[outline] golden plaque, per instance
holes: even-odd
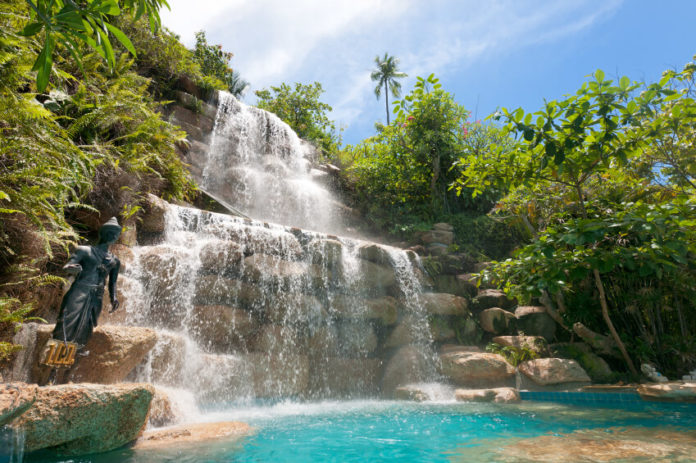
[[[50,339],[47,343],[42,354],[40,364],[47,365],[56,368],[64,368],[72,366],[75,361],[75,357],[77,350],[77,344],[70,342],[65,342],[53,339]]]

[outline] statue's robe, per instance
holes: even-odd
[[[79,246],[74,253],[64,268],[68,270],[75,270],[80,271],[76,279],[64,297],[61,305],[59,317],[53,332],[54,339],[76,343],[81,346],[85,345],[91,336],[101,311],[106,279],[109,278],[109,292],[115,298],[116,283],[120,266],[120,262],[113,254],[96,246]]]

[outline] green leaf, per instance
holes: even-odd
[[[114,26],[106,22],[105,24],[107,28],[117,39],[133,56],[137,56],[136,51],[132,43],[128,37],[120,30]]]
[[[36,23],[31,23],[25,26],[18,34],[27,37],[35,35],[43,29],[44,25],[42,22],[34,22]]]
[[[605,76],[604,72],[600,69],[598,69],[595,73],[595,77],[598,82],[602,82],[603,81]]]
[[[38,57],[32,69],[33,70],[37,71],[37,90],[39,93],[43,93],[47,87],[52,67],[52,54],[54,46],[54,41],[53,36],[47,33],[46,36],[44,47]]]

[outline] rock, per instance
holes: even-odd
[[[448,322],[445,318],[431,317],[429,324],[431,337],[433,341],[437,342],[441,342],[445,341],[452,340],[456,337],[456,333],[454,329],[450,326]]]
[[[638,387],[637,391],[644,400],[653,400],[675,402],[696,402],[696,382],[688,383],[676,383],[654,384],[642,384]]]
[[[119,308],[115,311],[111,312],[112,307],[108,295],[104,296],[102,302],[102,310],[98,321],[100,325],[125,325],[129,323],[125,322],[134,314],[131,313],[139,308],[134,300],[130,300],[125,296],[133,294],[137,287],[137,282],[131,278],[124,275],[119,275],[117,282],[117,299],[119,302]]]
[[[357,319],[380,320],[383,325],[393,325],[398,320],[400,304],[396,299],[390,296],[386,296],[378,298],[366,299],[357,297],[343,296],[338,295],[331,302],[331,312],[337,314],[340,318]]]
[[[0,427],[8,424],[28,410],[36,400],[38,387],[36,385],[17,382],[18,383],[5,383],[0,386]]]
[[[506,310],[510,310],[516,305],[516,301],[513,299],[508,299],[503,291],[496,289],[480,289],[477,296],[472,300],[472,310],[481,311],[490,308],[497,307]]]
[[[471,352],[454,351],[440,354],[442,373],[458,386],[473,387],[500,386],[507,385],[514,381],[515,370],[501,355],[489,353],[479,353]]]
[[[414,345],[407,345],[402,347],[387,361],[382,379],[382,394],[386,397],[392,397],[397,387],[409,384],[422,382],[428,380],[432,375],[434,362],[429,353],[422,347]]]
[[[364,243],[359,246],[357,250],[359,256],[363,259],[383,266],[390,267],[392,266],[392,261],[389,250],[383,246],[373,243]]]
[[[156,343],[156,336],[154,331],[147,328],[105,325],[95,328],[92,336],[83,350],[90,353],[85,357],[76,357],[75,365],[69,370],[65,381],[86,382],[106,384],[123,381],[134,368],[141,362]],[[26,324],[23,328],[27,335],[21,342],[30,347],[17,358],[13,367],[13,379],[45,384],[52,368],[40,364],[40,358],[46,344],[50,338],[55,325],[35,324]],[[22,374],[15,375],[14,371],[24,370]]]
[[[366,292],[369,294],[384,294],[391,287],[396,284],[396,276],[393,268],[380,265],[361,259],[360,262],[360,278],[358,279],[357,286],[351,285],[360,292]]]
[[[309,382],[309,361],[308,356],[287,354],[270,355],[266,353],[253,353],[246,356],[252,368],[254,395],[259,398],[274,397],[280,397],[287,398],[293,396],[301,396],[307,394]]]
[[[135,259],[135,255],[131,247],[121,244],[114,244],[110,246],[110,252],[116,256],[119,260],[121,265],[119,271],[119,283],[122,274],[127,270],[128,266],[132,265]]]
[[[307,247],[312,263],[319,266],[331,269],[340,268],[343,261],[343,246],[341,242],[337,240],[327,239],[314,239],[308,243]]]
[[[423,293],[421,296],[422,304],[429,313],[435,315],[449,315],[468,316],[470,313],[468,307],[468,300],[462,297],[446,293]]]
[[[339,349],[343,356],[352,357],[363,357],[372,353],[376,350],[378,343],[378,339],[373,327],[368,323],[350,323],[342,323],[338,325],[338,343]]]
[[[454,240],[454,233],[451,231],[439,229],[435,229],[430,231],[424,232],[421,235],[421,239],[423,244],[427,245],[435,243],[439,243],[447,245],[451,245]]]
[[[494,308],[486,309],[479,313],[478,317],[479,319],[480,325],[483,330],[493,334],[501,334],[509,331],[514,328],[516,319],[514,314],[499,308],[495,307]]]
[[[13,422],[13,425],[23,428],[25,432],[25,452],[31,452],[41,449],[48,448],[60,455],[81,455],[104,452],[118,448],[136,439],[145,426],[150,405],[154,392],[152,386],[145,384],[98,385],[90,384],[71,384],[39,388],[35,402],[26,412]]]
[[[406,249],[407,251],[411,251],[421,256],[427,255],[427,251],[425,247],[424,246],[419,244],[420,245],[414,245],[407,248]]]
[[[625,462],[681,462],[693,461],[693,456],[696,452],[696,443],[692,431],[665,430],[660,428],[634,426],[636,427],[583,429],[568,433],[556,433],[521,439],[514,439],[509,443],[503,443],[494,449],[490,461],[550,463]]]
[[[124,381],[128,375],[145,357],[154,346],[157,340],[155,332],[149,328],[106,325],[95,329],[92,337],[84,348],[90,354],[78,359],[68,375],[68,381],[108,384]]]
[[[263,302],[263,294],[256,286],[237,280],[209,275],[199,277],[197,282],[196,289],[193,299],[193,303],[197,305],[226,305],[234,307],[242,307],[252,309],[259,309],[259,304]]]
[[[252,396],[254,391],[253,377],[254,369],[253,361],[248,356],[219,354],[200,354],[187,360],[185,381],[195,380],[195,395],[199,402],[207,406],[214,404],[224,404],[242,396]]]
[[[469,345],[475,345],[481,343],[484,333],[477,321],[472,317],[456,317],[452,322],[452,326],[454,327],[458,342]]]
[[[168,205],[167,202],[152,194],[148,193],[146,196],[146,202],[143,208],[144,213],[140,225],[140,229],[143,231],[153,233],[160,233],[164,232],[166,225],[166,213],[168,209]]]
[[[454,231],[454,227],[450,224],[446,223],[437,223],[432,226],[432,230],[437,231],[453,232]]]
[[[298,353],[305,350],[306,344],[306,340],[300,335],[298,331],[291,326],[287,325],[281,325],[270,324],[261,326],[257,336],[250,343],[250,350],[257,352],[280,353],[285,352]]]
[[[507,403],[516,403],[520,401],[520,397],[519,393],[515,388],[509,387],[502,387],[504,388],[481,389],[457,389],[455,392],[456,401],[475,402],[484,402]]]
[[[134,451],[152,450],[165,451],[175,451],[174,457],[180,456],[181,448],[194,447],[198,450],[202,443],[221,441],[228,443],[235,439],[239,439],[252,433],[253,429],[249,425],[239,422],[219,422],[215,423],[200,423],[183,425],[160,430],[154,430],[146,431],[138,441],[130,447]]]
[[[615,374],[604,359],[593,353],[588,345],[584,343],[558,343],[550,346],[551,356],[572,359],[578,362],[591,378],[593,382],[606,383],[611,382],[615,379]]]
[[[544,306],[518,306],[515,311],[515,316],[517,319],[517,328],[526,335],[533,336],[542,336],[548,341],[552,341],[555,335],[556,329],[556,323],[548,314]]]
[[[467,255],[462,253],[452,254],[449,253],[436,258],[440,265],[440,272],[443,274],[452,275],[456,275],[471,271],[474,263],[473,259]]]
[[[530,350],[541,356],[548,356],[548,346],[545,339],[540,336],[499,336],[492,338],[492,342],[493,342],[502,346],[513,347],[519,349],[525,348]]]
[[[443,256],[449,254],[449,249],[446,244],[438,243],[431,243],[426,246],[426,250],[428,255],[437,256]]]
[[[478,291],[475,278],[471,277],[471,274],[459,274],[457,275],[441,274],[434,277],[434,287],[437,292],[448,293],[467,298],[475,296]]]
[[[579,322],[576,322],[573,326],[573,332],[576,334],[594,350],[600,354],[616,358],[622,358],[618,348],[612,338],[594,332],[589,329]]]
[[[405,319],[390,332],[385,341],[383,347],[387,349],[391,348],[398,347],[417,342],[411,329],[413,323],[411,318]]]
[[[428,395],[422,390],[416,386],[412,385],[408,385],[402,386],[396,388],[394,392],[394,399],[399,400],[406,400],[419,402],[423,402],[429,399]]]
[[[654,382],[665,383],[669,381],[666,377],[656,370],[656,369],[652,364],[643,363],[641,366],[641,371],[649,380]]]
[[[529,360],[522,363],[518,366],[519,371],[538,385],[544,386],[571,383],[586,383],[592,381],[588,375],[576,361],[568,359],[552,358],[538,358],[540,359]]]
[[[284,260],[278,257],[256,253],[244,259],[244,278],[254,283],[260,283],[266,285],[281,285],[286,288],[293,287],[297,287],[298,284],[303,285],[307,283],[308,273],[308,267],[306,263],[293,261]]]
[[[472,345],[465,345],[447,344],[443,344],[440,349],[440,354],[450,353],[455,352],[470,352],[481,353],[482,351],[480,347]]]
[[[194,306],[189,324],[190,331],[195,339],[214,352],[230,352],[235,348],[244,348],[261,327],[251,312],[223,305],[210,305],[208,306]]]
[[[162,331],[157,331],[157,342],[146,358],[135,370],[139,372],[142,370],[146,371],[147,381],[163,385],[176,386],[181,384],[186,365],[187,353],[187,339],[177,333]]]
[[[289,291],[290,292],[283,292],[275,298],[271,297],[264,301],[259,301],[259,307],[268,321],[281,324],[289,324],[316,327],[327,317],[326,311],[319,299],[313,296]]]
[[[235,242],[229,241],[216,240],[205,244],[201,249],[199,256],[201,263],[201,271],[205,273],[211,273],[230,276],[234,277],[239,276],[241,269],[241,263],[244,255],[242,246]]]
[[[339,397],[344,398],[370,396],[376,394],[382,366],[382,360],[374,358],[366,358],[352,359],[320,356],[320,358],[310,362],[309,383],[309,393],[311,397],[316,398],[328,397],[333,398]]]
[[[160,388],[154,388],[154,395],[151,403],[149,417],[149,424],[154,427],[168,426],[174,424],[177,418],[172,404],[168,394]]]

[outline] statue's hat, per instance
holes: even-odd
[[[119,224],[116,218],[117,217],[112,217],[105,223],[104,223],[100,229],[100,231],[114,230],[115,231],[121,232],[122,228]]]

